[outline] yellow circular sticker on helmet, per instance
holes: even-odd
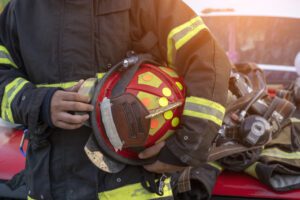
[[[164,88],[163,88],[162,92],[164,96],[169,97],[173,94],[172,93],[170,89],[166,87]]]
[[[172,119],[173,115],[173,112],[170,110],[164,113],[164,117],[167,121],[168,120]]]
[[[159,100],[159,105],[162,107],[168,106],[169,103],[167,98],[165,97],[161,97]]]
[[[178,126],[180,121],[178,117],[176,117],[172,120],[171,125],[172,123],[172,127],[177,127]]]

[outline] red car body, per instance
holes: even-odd
[[[19,150],[19,146],[23,132],[21,131],[8,129],[6,128],[1,128],[2,130],[1,135],[4,135],[5,141],[1,140],[0,151],[0,179],[2,180],[6,180],[10,179],[16,174],[20,171],[25,168],[25,158],[21,153]]]

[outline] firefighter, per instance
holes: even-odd
[[[1,117],[6,121],[27,125],[29,132],[29,141],[26,166],[26,181],[29,198],[36,199],[128,199],[132,198],[151,199],[160,197],[171,198],[172,194],[167,186],[164,193],[157,192],[156,181],[159,173],[177,171],[186,166],[198,166],[206,162],[209,148],[222,122],[228,86],[228,81],[231,65],[225,54],[201,19],[182,0],[113,0],[77,1],[45,0],[41,1],[29,0],[12,0],[5,8],[0,19],[0,65]],[[82,125],[89,119],[89,115],[76,115],[77,111],[91,112],[94,106],[89,104],[89,98],[75,93],[83,80],[92,77],[99,72],[103,72],[123,58],[129,50],[141,53],[150,53],[159,61],[175,69],[184,79],[187,89],[184,109],[182,117],[174,122],[179,125],[175,134],[165,142],[159,143],[142,152],[139,156],[143,159],[159,154],[156,162],[143,167],[128,166],[118,174],[103,173],[90,162],[84,151],[84,146],[91,133],[91,128]]]

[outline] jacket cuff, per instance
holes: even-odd
[[[47,93],[44,97],[41,108],[40,115],[40,120],[47,124],[49,127],[54,128],[54,126],[51,119],[51,109],[50,111],[52,97],[57,90],[60,90],[60,88],[49,88]]]
[[[158,160],[165,163],[178,166],[189,166],[185,163],[181,162],[179,158],[175,156],[167,146],[164,146],[161,150],[159,156],[158,155]]]

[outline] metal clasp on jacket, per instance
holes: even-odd
[[[26,152],[24,150],[24,145],[25,141],[28,137],[28,129],[25,129],[23,132],[23,134],[20,142],[19,149],[23,156],[26,157]]]
[[[166,181],[167,176],[164,174],[163,173],[158,182],[158,189],[157,194],[161,196],[165,195],[164,194],[165,181],[164,183],[165,179]]]

